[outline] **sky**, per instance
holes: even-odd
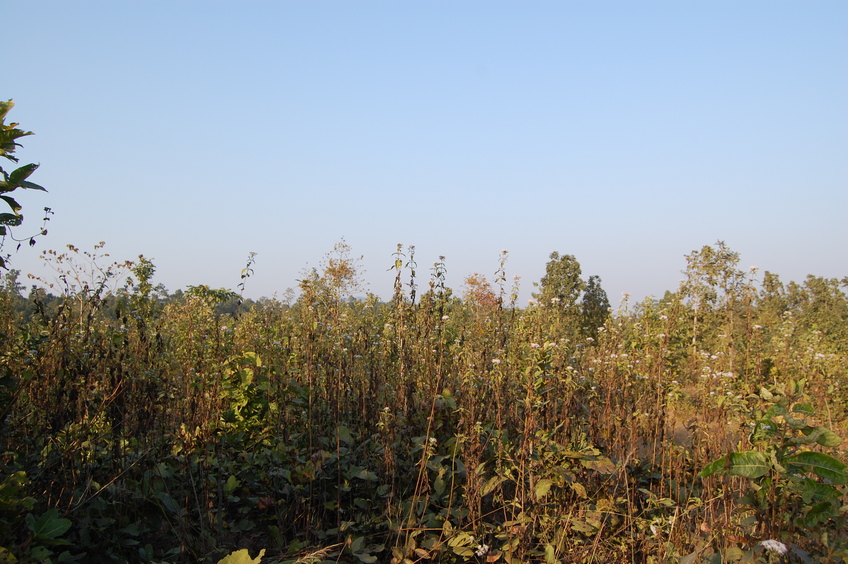
[[[154,280],[172,291],[198,284],[235,289],[249,253],[256,252],[254,273],[245,286],[246,297],[281,295],[343,238],[351,248],[371,292],[389,298],[396,244],[414,245],[420,285],[425,288],[433,262],[445,255],[448,285],[461,293],[464,277],[477,272],[493,280],[501,250],[508,250],[507,277],[520,276],[522,301],[530,297],[552,251],[576,256],[585,276],[598,275],[614,306],[625,291],[636,301],[676,289],[689,252],[723,241],[741,256],[740,269],[755,266],[779,274],[784,281],[848,276],[848,7],[845,1],[414,1],[0,1],[5,41],[0,67],[0,98],[16,102],[8,118],[36,134],[22,139],[21,161],[42,164],[31,179],[50,191],[16,194],[26,218],[18,236],[37,230],[43,206],[53,209],[48,235],[12,257],[12,267],[49,277],[39,253],[71,244],[89,252],[101,240],[113,260],[149,257],[158,268]]]

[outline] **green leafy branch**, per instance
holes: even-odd
[[[841,438],[829,429],[809,422],[815,412],[804,391],[805,381],[801,380],[770,389],[762,388],[758,397],[767,408],[753,412],[753,428],[750,438],[752,444],[760,446],[760,450],[731,452],[706,466],[699,474],[703,479],[720,473],[750,480],[747,492],[740,499],[741,504],[751,507],[760,531],[789,539],[795,531],[803,531],[814,537],[824,534],[823,525],[829,521],[841,522],[845,520],[845,511],[840,502],[848,483],[848,465],[826,453],[811,449],[815,446],[833,448],[841,444]]]
[[[19,189],[32,189],[46,192],[45,188],[28,180],[31,175],[38,169],[39,165],[31,163],[19,167],[9,172],[0,167],[0,198],[8,204],[10,212],[0,213],[0,237],[3,241],[7,235],[11,235],[11,228],[20,226],[23,220],[22,207],[15,199],[7,194]],[[17,148],[22,146],[17,140],[34,133],[17,128],[19,123],[12,123],[6,124],[6,116],[14,105],[14,101],[10,100],[6,102],[0,102],[0,155],[13,162],[17,163],[18,159],[14,154]],[[6,268],[6,257],[0,256],[0,268]],[[45,222],[49,219],[50,209],[45,207]],[[45,235],[46,231],[43,225],[38,234]],[[34,237],[29,237],[30,245],[34,245]]]

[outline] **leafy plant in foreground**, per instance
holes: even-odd
[[[752,512],[741,524],[749,528],[755,538],[782,539],[801,560],[808,561],[807,553],[801,546],[819,552],[821,556],[848,558],[848,538],[845,531],[847,507],[842,504],[848,481],[847,465],[833,456],[812,449],[817,446],[836,447],[842,440],[828,428],[810,422],[815,412],[804,390],[805,380],[775,386],[771,391],[763,387],[758,396],[763,406],[752,413],[754,419],[750,442],[760,449],[741,452],[732,452],[707,465],[700,474],[703,479],[721,473],[748,479],[748,487],[739,502]],[[738,559],[744,559],[746,554],[741,552]],[[747,554],[750,561],[754,550]]]

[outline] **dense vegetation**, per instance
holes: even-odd
[[[845,392],[848,345],[848,281],[811,277],[784,285],[775,274],[738,271],[738,255],[720,243],[689,254],[681,286],[661,297],[611,310],[597,276],[584,280],[575,257],[553,253],[532,304],[519,308],[515,288],[507,287],[506,252],[492,280],[472,274],[458,295],[444,285],[445,262],[435,263],[422,282],[410,247],[394,255],[395,294],[389,302],[361,294],[356,261],[342,243],[301,280],[297,296],[241,303],[236,292],[199,286],[171,295],[154,283],[155,266],[148,260],[106,265],[100,250],[46,255],[57,272],[54,287],[32,287],[27,297],[15,271],[6,274],[0,298],[0,447],[0,561],[215,562],[234,549],[265,550],[263,562],[687,562],[848,561],[845,452],[839,438],[848,431],[848,397]]]

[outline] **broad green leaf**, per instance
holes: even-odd
[[[701,478],[705,478],[710,476],[725,469],[727,465],[727,456],[720,458],[713,462],[706,465],[703,470],[699,474]]]
[[[810,528],[814,527],[819,523],[825,522],[830,518],[839,516],[838,511],[834,511],[834,505],[829,501],[825,501],[812,506],[802,518],[805,526]]]
[[[159,499],[163,506],[169,511],[176,514],[180,514],[180,508],[178,504],[165,492],[159,492],[156,494],[156,498]]]
[[[730,453],[730,474],[747,478],[758,478],[768,473],[771,467],[767,455],[758,451],[749,451],[741,453]]]
[[[49,540],[56,539],[65,533],[70,528],[72,523],[69,519],[60,518],[58,510],[54,508],[49,510],[45,513],[37,520],[28,518],[28,525],[35,538]]]
[[[700,475],[703,479],[716,473],[726,470],[732,475],[748,478],[756,478],[765,475],[771,468],[769,461],[769,457],[764,453],[756,451],[750,451],[742,453],[730,453],[728,463],[728,456],[723,457],[709,464],[701,471]]]
[[[467,558],[471,557],[475,555],[475,550],[469,547],[465,546],[453,546],[452,551],[457,555],[462,557]]]
[[[243,353],[243,357],[244,359],[257,367],[261,367],[262,365],[260,356],[256,352],[252,351],[248,351]]]
[[[354,475],[355,478],[361,479],[367,481],[378,481],[378,476],[372,471],[365,469],[363,469]]]
[[[815,416],[815,411],[813,407],[809,404],[796,404],[791,410],[796,413],[801,413],[805,415],[811,416]]]
[[[242,549],[232,553],[217,562],[220,564],[259,564],[265,552],[265,549],[260,550],[258,557],[254,559],[251,558],[247,549]]]
[[[48,559],[54,553],[47,546],[41,545],[36,545],[30,549],[30,552],[28,560],[36,562],[41,562],[46,563],[53,562]]]
[[[822,453],[810,451],[806,451],[785,458],[783,462],[787,465],[795,465],[803,467],[807,471],[812,471],[818,476],[829,481],[834,484],[843,485],[848,481],[848,475],[846,475],[846,464],[828,455]]]
[[[543,498],[549,493],[550,489],[553,484],[553,481],[549,479],[541,479],[536,483],[535,490],[535,496],[538,501]]]
[[[440,476],[435,479],[433,485],[434,491],[437,496],[441,496],[444,492],[446,488],[446,484],[443,478]]]
[[[140,532],[139,525],[133,523],[119,530],[119,532],[133,536],[138,536]]]
[[[809,504],[815,502],[839,498],[841,494],[836,488],[831,485],[819,482],[807,477],[805,477],[798,482],[794,489],[801,495],[804,503]]]
[[[468,546],[473,542],[473,537],[467,533],[463,531],[459,531],[458,533],[448,540],[448,545],[452,547]]]
[[[9,185],[18,186],[28,178],[39,166],[38,164],[27,164],[12,171],[9,175]]]
[[[743,551],[737,547],[729,547],[725,552],[723,562],[736,562],[740,560],[744,555]]]
[[[339,440],[349,446],[351,446],[354,441],[350,429],[343,425],[338,426],[338,432]]]
[[[224,493],[227,496],[231,496],[239,485],[239,481],[234,475],[230,475],[223,487]]]

